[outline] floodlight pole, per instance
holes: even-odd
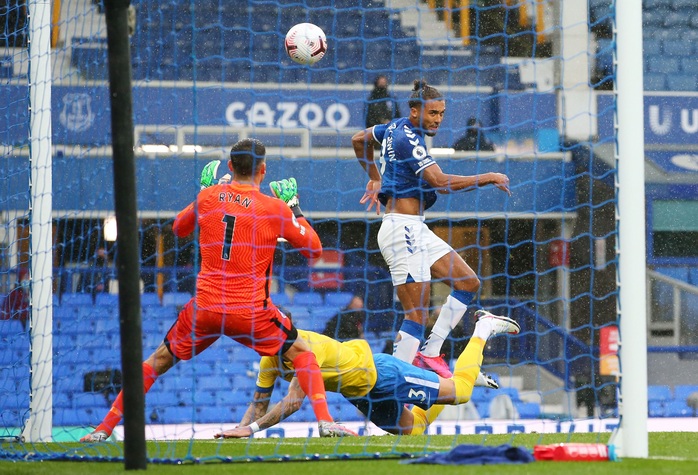
[[[644,130],[642,31],[642,4],[636,0],[616,0],[616,51],[617,57],[616,78],[617,158],[618,228],[619,234],[617,250],[619,260],[618,273],[620,293],[619,297],[621,382],[620,427],[616,442],[621,456],[639,458],[648,458],[647,411],[647,337],[646,280]]]
[[[115,204],[115,213],[117,221],[117,271],[119,286],[120,327],[122,356],[124,423],[124,453],[126,470],[147,469],[142,361],[143,352],[141,335],[140,276],[135,163],[134,152],[132,91],[131,86],[131,63],[127,13],[130,4],[130,0],[105,0],[107,32],[111,114]]]

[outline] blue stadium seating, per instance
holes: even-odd
[[[149,292],[141,294],[141,307],[154,306],[160,306],[160,299],[157,293]]]
[[[182,306],[186,304],[191,298],[191,294],[184,292],[164,292],[162,300],[162,306]]]
[[[314,331],[319,332],[323,331],[328,321],[340,312],[341,308],[338,307],[322,306],[320,307],[311,307],[310,311],[311,319],[311,326],[307,329]]]
[[[679,401],[683,401],[685,402],[688,397],[693,394],[698,392],[698,385],[678,385],[674,387],[674,399]]]
[[[665,417],[666,413],[665,406],[665,402],[661,401],[649,401],[648,406],[648,417]]]
[[[325,294],[324,301],[325,299],[325,305],[334,307],[338,307],[343,308],[347,306],[353,298],[353,294],[350,292],[332,292]]]
[[[283,307],[287,306],[291,304],[291,299],[286,293],[282,292],[278,293],[274,293],[270,295],[270,297],[273,303],[278,307]]]
[[[61,300],[61,306],[92,306],[93,302],[92,297],[89,293],[63,293]]]
[[[670,74],[667,78],[667,82],[669,90],[676,91],[695,91],[697,82],[696,81],[696,75],[688,74]]]
[[[0,320],[0,338],[5,338],[11,336],[15,336],[21,333],[25,332],[21,321],[14,319],[7,320]]]
[[[98,418],[103,416],[94,413],[92,409],[82,408],[77,409],[73,408],[69,409],[59,409],[54,409],[53,422],[54,426],[79,426],[86,427],[98,421]]]
[[[97,306],[111,307],[115,307],[119,305],[118,295],[114,294],[104,293],[99,293],[95,295],[95,300],[94,304]]]
[[[528,402],[516,402],[516,400],[514,405],[521,419],[536,419],[540,417],[541,413],[541,408],[538,403]]]
[[[684,401],[673,400],[675,401],[670,401],[665,404],[665,417],[693,417],[694,413],[693,409],[687,405],[688,404]]]
[[[653,401],[664,402],[672,400],[672,392],[670,386],[658,385],[648,386],[648,401]]]
[[[319,306],[323,305],[323,295],[319,293],[313,292],[299,292],[294,295],[293,300],[293,306],[305,306],[310,307],[315,306]]]
[[[645,73],[644,78],[644,89],[647,91],[661,91],[666,90],[666,75],[662,73]]]
[[[103,394],[99,393],[95,393],[89,392],[87,393],[83,392],[81,393],[74,393],[72,397],[72,408],[76,409],[87,408],[91,408],[96,409],[103,408],[105,409],[109,407],[106,399]]]

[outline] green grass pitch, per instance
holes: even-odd
[[[365,437],[340,439],[301,438],[206,441],[148,442],[148,456],[153,459],[182,459],[181,465],[149,463],[148,474],[214,474],[227,473],[264,475],[281,473],[285,475],[323,473],[340,473],[344,475],[373,475],[402,473],[447,475],[453,473],[463,473],[468,467],[424,465],[408,465],[400,463],[400,454],[445,451],[456,445],[464,443],[507,444],[531,448],[534,444],[564,442],[597,442],[607,440],[608,434],[518,434],[512,435],[466,436]],[[619,462],[539,462],[521,465],[491,465],[487,467],[487,475],[514,474],[559,475],[563,470],[565,475],[586,474],[698,474],[698,433],[649,433],[650,455],[648,460],[626,459]],[[125,472],[123,462],[36,461],[31,462],[0,460],[0,474],[62,475],[66,474],[108,474]],[[37,453],[92,457],[123,457],[122,443],[109,443],[89,446],[73,443],[22,446],[16,443],[2,442],[0,455]],[[289,456],[291,461],[244,462],[220,463],[228,457],[235,460],[260,457],[278,460]],[[370,454],[382,453],[381,459],[360,459],[340,460],[346,454]],[[304,461],[315,454],[321,454],[319,461]]]

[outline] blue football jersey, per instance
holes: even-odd
[[[408,118],[398,118],[387,124],[373,126],[373,133],[376,140],[382,144],[379,168],[382,178],[382,187],[377,197],[384,206],[389,198],[418,198],[423,204],[425,209],[429,208],[436,202],[437,194],[433,187],[423,180],[421,174],[424,169],[436,163],[427,151],[424,139],[419,130],[414,128]]]

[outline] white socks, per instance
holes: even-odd
[[[420,339],[406,332],[401,329],[398,333],[400,339],[395,341],[393,349],[393,356],[402,361],[412,364],[421,343]]]
[[[440,313],[426,342],[420,351],[424,356],[431,357],[439,356],[444,341],[461,320],[467,309],[467,305],[459,301],[451,295],[449,295],[441,309]]]
[[[493,329],[492,326],[493,323],[491,318],[489,319],[478,320],[476,323],[475,328],[473,333],[473,337],[477,337],[483,339],[481,340],[487,341],[492,334]]]

